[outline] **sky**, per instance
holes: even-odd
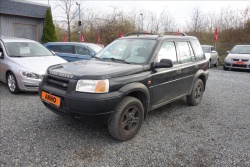
[[[174,17],[177,24],[181,28],[185,26],[192,13],[195,7],[201,9],[202,13],[205,14],[211,13],[215,14],[219,16],[222,8],[225,9],[230,9],[236,12],[240,12],[248,6],[250,6],[250,0],[246,0],[242,1],[241,0],[227,1],[220,1],[216,0],[208,1],[179,1],[180,0],[172,1],[165,0],[157,1],[150,0],[146,1],[141,0],[137,1],[113,1],[109,0],[109,1],[84,0],[84,4],[89,7],[93,9],[98,11],[102,11],[106,13],[113,11],[114,7],[121,10],[125,12],[130,11],[135,7],[139,9],[143,8],[143,9],[152,11],[157,14],[165,9]],[[54,8],[57,0],[27,0],[30,1],[46,4],[48,3]],[[54,12],[52,9],[52,13]],[[77,1],[83,1],[79,0]]]

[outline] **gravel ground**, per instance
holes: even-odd
[[[193,107],[187,106],[185,99],[180,100],[151,112],[145,121],[138,135],[132,140],[125,142],[118,142],[111,137],[108,132],[107,127],[67,121],[52,113],[42,105],[37,93],[23,93],[19,95],[14,95],[10,94],[5,85],[0,83],[1,134],[0,137],[0,166],[91,166],[95,167],[100,166],[142,166],[174,166],[172,167],[184,166],[250,166],[250,73],[243,71],[224,71],[219,68],[211,68],[208,80],[202,103],[198,106]]]

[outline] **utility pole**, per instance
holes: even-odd
[[[76,4],[77,5],[78,5],[79,16],[78,25],[79,41],[80,43],[81,41],[81,23],[80,10],[80,5],[77,1]]]
[[[144,14],[140,13],[141,19],[141,32],[143,32],[143,15]]]

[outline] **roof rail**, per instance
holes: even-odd
[[[186,34],[181,32],[164,32],[162,33],[158,36],[162,36],[166,34],[166,33],[173,34],[177,36],[182,35],[182,36],[186,36]]]
[[[156,35],[156,34],[144,32],[131,32],[127,33],[123,36],[126,37],[124,36],[134,35],[138,35],[136,36],[143,35]]]

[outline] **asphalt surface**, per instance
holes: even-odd
[[[95,167],[100,166],[110,167],[117,166],[171,166],[175,167],[186,166],[250,166],[250,73],[245,71],[224,71],[219,68],[211,68],[209,78],[202,102],[199,106],[192,107],[187,105],[185,99],[179,100],[173,103],[151,112],[145,121],[138,135],[130,141],[124,142],[120,142],[113,139],[109,134],[106,126],[94,125],[68,121],[52,113],[42,105],[37,93],[24,93],[17,95],[10,94],[5,84],[0,83],[1,134],[0,137],[0,166],[91,166]]]

